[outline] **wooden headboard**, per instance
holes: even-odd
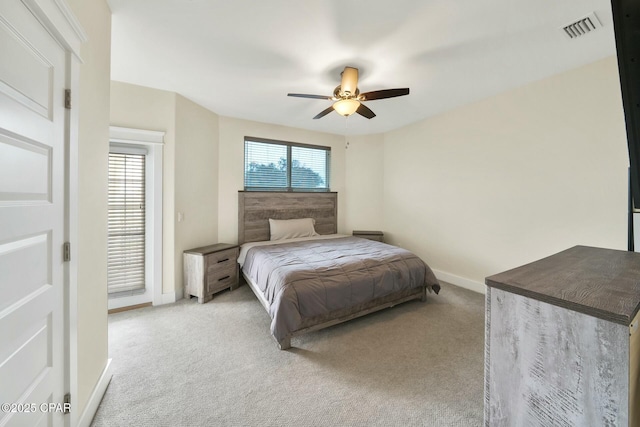
[[[269,219],[315,218],[315,231],[320,234],[337,234],[337,192],[253,192],[238,191],[238,244],[257,241],[268,241],[270,237]]]

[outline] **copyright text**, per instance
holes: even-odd
[[[0,405],[0,410],[5,413],[33,413],[37,412],[42,413],[48,413],[59,412],[63,413],[70,412],[71,407],[71,403],[19,403],[21,404],[13,403],[4,403]]]

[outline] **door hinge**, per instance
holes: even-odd
[[[63,260],[64,262],[68,262],[71,260],[70,243],[71,242],[65,242],[63,246]]]
[[[65,102],[64,100],[65,105],[65,109],[71,109],[71,90],[69,89],[65,89]]]
[[[65,414],[66,414],[70,413],[71,405],[71,397],[70,393],[68,393],[64,395],[63,412]]]

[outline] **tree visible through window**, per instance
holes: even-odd
[[[266,190],[303,191],[329,191],[329,184],[328,180],[330,159],[330,148],[313,146],[252,138],[245,138],[245,190],[250,190],[262,191]]]

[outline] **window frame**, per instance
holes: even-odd
[[[287,141],[248,136],[244,136],[243,164],[243,183],[244,191],[251,192],[267,191],[270,192],[331,192],[330,184],[331,164],[331,147]],[[287,160],[287,187],[246,187],[246,170],[247,165],[246,150],[247,141],[252,142],[286,146]],[[292,167],[292,147],[306,148],[318,150],[324,150],[326,155],[326,187],[322,188],[313,188],[291,187]]]

